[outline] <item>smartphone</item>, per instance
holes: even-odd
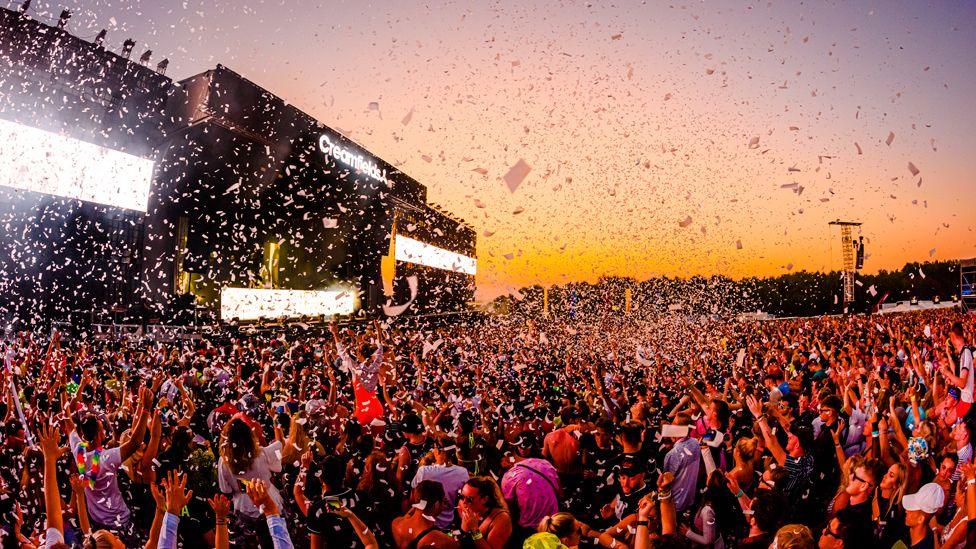
[[[324,499],[328,507],[338,510],[343,506],[339,498],[332,496],[326,496]]]

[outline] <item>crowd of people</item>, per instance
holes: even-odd
[[[617,316],[593,321],[488,317],[425,330],[375,322],[329,327],[329,331],[230,331],[187,342],[115,341],[21,332],[3,341],[0,464],[0,547],[318,547],[639,548],[663,547],[838,548],[878,547],[947,548],[976,547],[976,475],[971,440],[975,423],[972,339],[976,317],[950,309],[893,315],[858,315],[752,322],[665,316],[635,320]]]

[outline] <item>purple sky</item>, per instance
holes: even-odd
[[[179,79],[223,63],[341,131],[429,186],[431,199],[470,221],[479,233],[479,296],[488,297],[530,283],[549,284],[608,275],[726,273],[735,276],[838,267],[839,253],[825,222],[838,218],[860,220],[869,243],[867,269],[900,267],[905,261],[976,256],[972,216],[976,148],[973,144],[976,88],[976,4],[969,2],[675,2],[459,2],[139,2],[71,0],[59,3],[34,2],[33,16],[50,22],[65,5],[75,10],[68,29],[89,39],[107,26],[109,47],[118,50],[125,37],[137,39],[136,55],[153,48],[153,63],[170,58],[169,76]],[[533,169],[513,193],[502,178],[521,158]],[[912,177],[909,161],[921,171]]]

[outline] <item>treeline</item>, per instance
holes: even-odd
[[[549,313],[563,317],[590,318],[625,314],[629,289],[631,315],[638,317],[672,311],[696,315],[718,315],[727,317],[746,312],[762,311],[777,316],[805,316],[843,312],[843,291],[840,271],[817,272],[797,271],[773,277],[754,277],[737,280],[722,276],[681,278],[657,277],[642,281],[624,277],[604,277],[594,284],[583,282],[554,286],[548,289]],[[957,261],[910,263],[898,270],[856,276],[855,300],[849,311],[854,312],[870,311],[887,294],[888,303],[916,298],[920,300],[951,299],[959,293],[959,267]],[[499,297],[492,304],[496,311],[536,316],[543,312],[545,290],[539,285],[523,288],[513,295]]]

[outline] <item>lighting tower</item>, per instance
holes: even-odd
[[[828,224],[841,227],[841,245],[843,264],[842,279],[844,292],[843,301],[845,312],[848,306],[854,299],[854,283],[856,271],[863,267],[864,254],[863,239],[855,240],[852,235],[852,228],[862,226],[860,222],[834,220]]]

